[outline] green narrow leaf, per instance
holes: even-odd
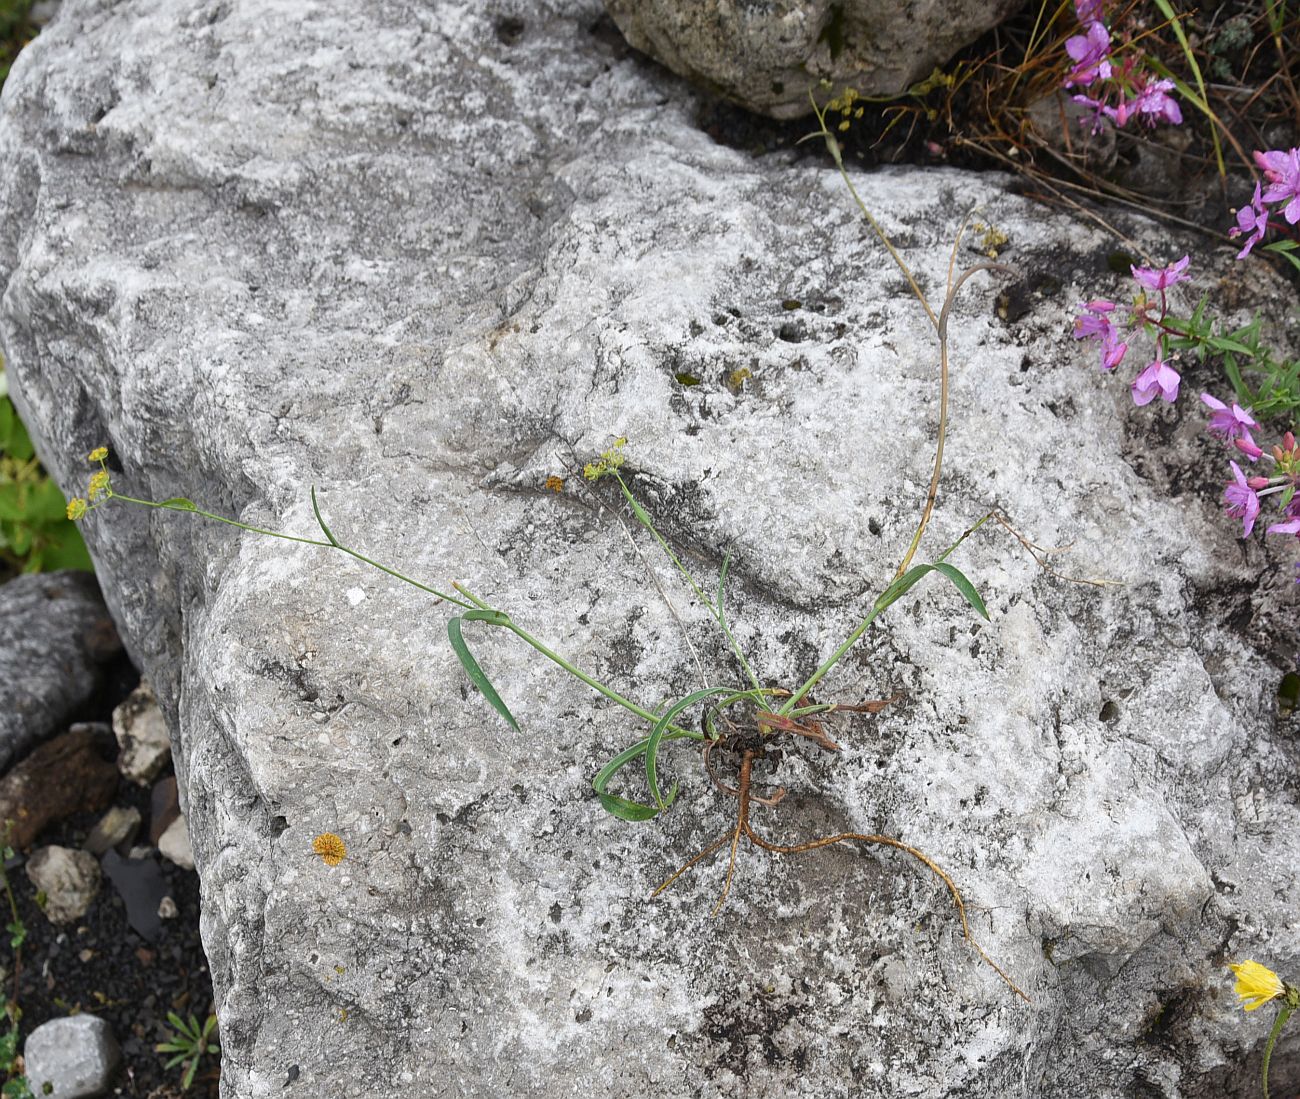
[[[928,565],[915,566],[902,576],[895,580],[883,591],[874,604],[874,608],[878,614],[882,612],[900,598],[933,569]]]
[[[644,740],[618,754],[601,769],[593,781],[593,787],[600,799],[603,808],[614,816],[624,820],[636,822],[648,820],[657,815],[659,811],[656,807],[639,803],[607,793],[607,785],[616,772],[628,763],[643,755],[648,744],[648,740]]]
[[[666,809],[671,802],[671,798],[666,802],[659,789],[657,778],[657,755],[662,738],[674,718],[680,713],[702,700],[721,694],[726,694],[733,698],[745,696],[745,692],[739,691],[734,687],[703,688],[686,696],[673,705],[660,716],[645,743],[645,764],[648,785],[656,806],[661,810]]]
[[[518,724],[469,650],[462,636],[461,617],[454,617],[448,620],[448,634],[452,647],[471,681],[489,703],[506,721],[514,731],[520,732]],[[470,611],[462,617],[472,620],[491,621],[483,615],[489,612],[478,612]]]
[[[1206,343],[1215,350],[1224,351],[1229,351],[1250,356],[1254,353],[1245,345],[1226,337],[1217,336],[1209,338]]]
[[[877,613],[881,612],[904,595],[918,582],[931,572],[939,572],[950,580],[970,605],[986,620],[990,618],[980,596],[968,579],[954,566],[945,562],[935,564],[924,564],[915,566],[888,587],[877,600],[875,606]]]
[[[332,533],[324,520],[319,507],[316,494],[315,486],[313,485],[310,490],[310,496],[314,514],[320,528],[332,546],[336,547],[340,547],[341,545]]]
[[[174,497],[164,501],[159,506],[176,510],[193,512],[198,510],[194,501],[184,497]]]
[[[946,562],[940,562],[933,566],[936,570],[949,579],[977,613],[987,621],[989,617],[986,607],[981,597],[967,577],[954,566]]]

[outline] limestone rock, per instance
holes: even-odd
[[[121,651],[121,643],[94,576],[86,572],[64,571],[21,576],[0,586],[0,773],[42,741],[63,729],[97,694],[103,685],[106,665]]]
[[[631,45],[698,85],[750,109],[777,118],[795,118],[810,114],[809,92],[829,80],[837,93],[850,86],[865,96],[898,96],[1011,13],[1023,0],[913,0],[905,5],[881,0],[779,0],[767,3],[719,3],[715,0],[606,0],[606,8]]]
[[[45,1022],[28,1034],[24,1047],[25,1076],[33,1094],[51,1099],[93,1099],[108,1092],[121,1061],[120,1048],[108,1022],[96,1016],[83,1013]]]
[[[44,913],[51,923],[58,925],[74,923],[85,915],[98,893],[101,879],[99,865],[94,856],[89,853],[55,845],[36,849],[27,860],[26,873],[33,886],[45,895]]]
[[[140,811],[132,807],[115,806],[96,824],[83,845],[83,849],[96,856],[102,855],[111,848],[132,843],[141,826],[142,820]]]
[[[109,603],[176,731],[176,769],[197,865],[221,1028],[226,1099],[282,1096],[291,1065],[296,1088],[336,1099],[473,1095],[924,1097],[1246,1099],[1268,1028],[1236,1009],[1223,959],[1246,956],[1300,974],[1293,868],[1300,860],[1295,739],[1276,717],[1275,686],[1295,655],[1293,585],[1279,546],[1239,542],[1217,506],[1227,463],[1205,439],[1194,393],[1215,379],[1188,363],[1183,402],[1140,410],[1069,332],[1075,301],[1127,292],[1107,266],[1116,245],[1097,225],[1031,204],[999,177],[896,169],[853,178],[938,304],[957,227],[977,203],[1016,275],[971,280],[952,313],[952,418],[942,491],[921,554],[931,561],[997,503],[1027,539],[1072,550],[1051,560],[1064,575],[1119,582],[1090,588],[1044,572],[990,521],[951,557],[985,596],[988,623],[934,576],[892,607],[817,693],[825,702],[907,697],[835,728],[843,753],[792,750],[760,776],[791,791],[754,826],[783,843],[841,830],[892,835],[930,854],[963,888],[978,939],[1033,997],[1018,1001],[960,940],[944,888],[898,852],[836,848],[793,857],[742,850],[729,903],[711,919],[726,860],[704,861],[652,903],[651,890],[736,821],[691,750],[664,751],[679,799],[660,821],[629,825],[606,816],[589,785],[596,770],[648,728],[479,621],[464,632],[524,730],[511,732],[470,685],[446,645],[448,609],[332,550],[256,537],[186,515],[109,506],[86,525]],[[728,616],[763,682],[794,686],[842,641],[895,571],[927,491],[937,417],[935,335],[826,164],[806,145],[755,159],[709,140],[681,83],[610,47],[595,3],[257,3],[253,0],[71,0],[5,85],[0,133],[0,334],[18,401],[51,467],[71,485],[94,444],[112,446],[119,489],[157,500],[180,494],[247,523],[317,539],[308,485],[337,537],[433,585],[459,580],[566,656],[648,707],[738,674],[709,620],[643,536],[637,542],[676,608],[669,612],[628,539],[607,481],[584,491],[578,469],[623,434],[632,484],[709,591],[729,555]],[[1115,211],[1135,247],[1168,261],[1190,243]],[[1246,308],[1282,301],[1276,286],[1226,255],[1197,277],[1255,279]],[[343,836],[349,856],[332,868],[311,854],[319,833]],[[1300,1066],[1294,1032],[1273,1056],[1277,1081]],[[634,768],[615,792],[646,797]]]
[[[174,819],[161,836],[158,842],[159,853],[174,864],[186,870],[195,870],[194,855],[184,816],[180,815]]]
[[[171,759],[171,748],[168,728],[151,688],[147,682],[142,682],[128,698],[114,710],[112,719],[114,732],[121,750],[118,759],[118,768],[125,777],[139,786],[149,786]]]

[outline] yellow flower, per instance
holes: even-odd
[[[1286,987],[1277,974],[1266,967],[1250,959],[1238,964],[1228,964],[1236,976],[1235,991],[1241,1001],[1241,1006],[1247,1011],[1252,1011],[1285,994]]]
[[[100,470],[93,474],[90,480],[88,488],[88,499],[93,502],[108,489],[110,476],[106,470]]]
[[[102,461],[108,457],[108,449],[104,446],[100,446],[91,451],[87,459],[92,462]]]
[[[589,480],[596,480],[605,475],[613,472],[622,466],[625,460],[622,449],[627,443],[626,437],[621,437],[616,440],[611,448],[603,452],[597,462],[589,463],[584,467],[584,477]]]
[[[313,852],[320,857],[325,864],[332,867],[340,864],[346,856],[347,852],[346,846],[341,837],[333,833],[324,833],[316,836],[312,844]]]
[[[69,500],[66,510],[66,515],[69,520],[74,521],[80,520],[85,514],[87,509],[87,501],[81,497],[76,497]]]

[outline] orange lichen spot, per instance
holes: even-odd
[[[347,852],[346,845],[341,837],[333,833],[324,833],[316,836],[312,843],[313,852],[320,857],[325,864],[332,867],[340,864],[346,856]]]
[[[547,489],[557,493],[562,492],[564,487],[564,479],[556,475],[547,476],[544,486]]]

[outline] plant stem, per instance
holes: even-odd
[[[617,470],[612,470],[613,474],[638,519],[649,531],[662,549],[685,579],[699,600],[708,610],[719,626],[755,690],[762,690],[761,685],[726,622],[724,614],[701,589],[690,573],[654,525],[649,515],[636,499]]]
[[[1263,1099],[1268,1099],[1268,1075],[1271,1056],[1282,1029],[1292,1013],[1293,1009],[1285,1004],[1280,1008],[1276,1019],[1268,1038],[1263,1058],[1262,1069],[1262,1081]]]
[[[170,510],[203,516],[208,519],[246,531],[287,541],[326,548],[336,549],[413,587],[465,609],[471,609],[470,605],[454,596],[439,591],[380,563],[337,541],[322,541],[257,527],[201,509],[191,504],[183,505],[139,499],[110,490],[105,495],[105,499],[114,499],[150,508]]]

